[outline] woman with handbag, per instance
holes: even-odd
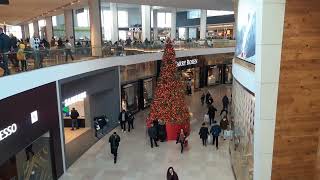
[[[180,132],[179,134],[178,132],[176,144],[180,143],[181,147],[181,155],[183,153],[184,147],[186,145],[187,145],[186,137],[187,138],[186,134],[185,134],[183,129],[181,129]]]
[[[222,120],[220,122],[220,127],[221,127],[224,140],[226,140],[225,133],[228,129],[228,127],[229,123],[227,118],[225,115]]]

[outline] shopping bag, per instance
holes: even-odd
[[[213,140],[211,135],[209,135],[207,141],[207,143],[212,144],[212,140]]]
[[[209,116],[210,115],[206,114],[204,116],[204,121],[205,123],[209,123]]]

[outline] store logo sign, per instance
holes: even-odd
[[[38,112],[37,111],[33,111],[31,114],[31,123],[33,124],[38,121]]]
[[[190,59],[192,60],[187,60],[179,61],[175,62],[177,63],[177,67],[181,67],[185,66],[194,65],[198,63],[198,59]]]
[[[1,130],[0,131],[0,142],[5,139],[12,135],[13,134],[17,131],[17,126],[14,122],[13,124]]]
[[[87,94],[86,96],[86,92],[83,92],[77,95],[72,97],[65,100],[64,101],[65,106],[68,106],[77,102],[82,101],[86,98]]]
[[[137,27],[132,27],[128,29],[130,30],[128,31],[133,32],[141,32],[141,29]]]

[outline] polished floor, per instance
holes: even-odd
[[[74,140],[83,134],[90,130],[90,128],[81,128],[73,130],[72,130],[68,127],[69,128],[64,128],[65,142],[65,144],[67,144],[72,141]]]
[[[159,143],[160,147],[151,149],[144,121],[148,114],[148,110],[140,112],[136,115],[135,128],[132,132],[122,133],[119,128],[115,129],[121,138],[119,150],[119,158],[117,164],[113,164],[113,158],[110,152],[110,148],[107,141],[111,133],[107,135],[95,144],[74,163],[60,179],[63,180],[103,180],[107,179],[118,180],[165,180],[167,168],[173,166],[177,173],[180,180],[207,180],[211,179],[224,180],[234,180],[234,176],[231,168],[229,150],[229,140],[224,141],[222,138],[220,138],[218,151],[214,146],[210,145],[203,147],[198,134],[204,115],[207,110],[206,106],[201,106],[200,100],[200,96],[202,92],[198,91],[191,96],[187,96],[186,99],[190,109],[191,116],[191,125],[192,131],[189,140],[189,148],[182,154],[180,154],[180,146],[176,145],[174,141]],[[222,95],[227,94],[230,98],[231,86],[219,86],[209,89],[214,98],[214,104],[218,110],[217,115],[219,115],[222,106],[221,101]],[[219,121],[221,117],[217,116],[215,118]],[[202,91],[207,91],[207,88]]]

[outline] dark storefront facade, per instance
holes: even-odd
[[[113,129],[118,125],[118,115],[120,111],[120,102],[119,71],[118,67],[113,67],[107,69],[91,72],[61,80],[59,82],[61,118],[64,124],[64,138],[66,158],[66,166],[69,167],[85,152],[102,137]],[[77,122],[73,122],[74,129],[72,126],[72,120],[70,116],[73,107],[75,108],[79,114]]]
[[[27,179],[46,180],[56,179],[63,174],[63,166],[61,142],[59,123],[58,108],[56,90],[56,83],[50,83],[15,95],[7,98],[0,101],[0,110],[1,118],[3,118],[0,123],[0,147],[1,151],[0,158],[0,179],[10,179],[23,180]]]
[[[153,62],[149,62],[131,65],[121,67],[121,108],[125,109],[134,113],[142,109],[149,107],[151,103],[153,98],[156,85],[156,63],[154,60]]]

